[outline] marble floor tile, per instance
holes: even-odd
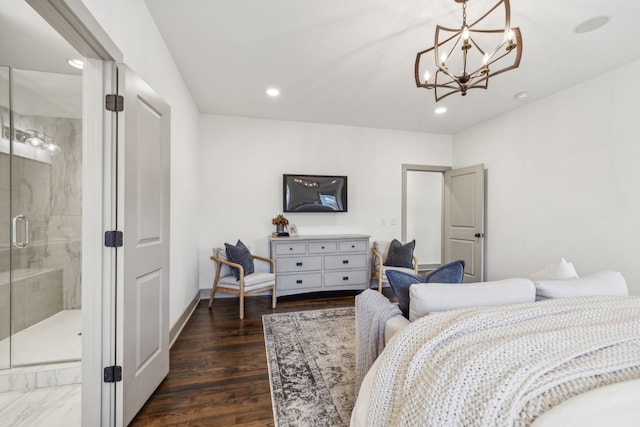
[[[81,341],[82,315],[81,310],[64,310],[14,335],[11,340],[11,346],[13,366],[36,365],[43,363],[77,360],[81,359]]]
[[[23,427],[81,427],[81,384],[74,384],[65,386],[42,388],[19,392],[9,392],[0,394],[0,426]]]

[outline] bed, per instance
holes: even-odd
[[[640,296],[607,295],[607,293],[621,294],[620,287],[613,293],[609,285],[606,292],[594,291],[594,287],[582,286],[590,295],[575,296],[570,292],[561,297],[539,298],[547,289],[549,295],[567,290],[563,283],[542,282],[536,297],[544,301],[493,305],[432,312],[424,316],[399,322],[397,317],[386,319],[385,324],[395,324],[396,333],[364,376],[351,419],[351,426],[529,426],[538,427],[561,426],[640,426]]]

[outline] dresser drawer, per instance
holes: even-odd
[[[360,240],[355,240],[353,241],[340,241],[339,248],[340,252],[368,252],[369,248],[369,244],[368,241]]]
[[[367,256],[364,254],[346,254],[342,255],[331,255],[325,256],[325,270],[347,269],[362,268],[366,267],[367,260]]]
[[[306,288],[318,288],[322,286],[322,273],[302,273],[300,274],[295,274],[278,276],[277,283],[277,288],[280,290],[284,290]]]
[[[310,242],[309,245],[309,254],[332,253],[337,253],[337,242]]]
[[[363,284],[367,282],[367,277],[366,270],[347,270],[339,272],[325,272],[325,287],[333,287],[355,285],[359,284]]]
[[[305,271],[322,270],[322,256],[307,256],[305,257],[282,257],[276,259],[276,265],[277,273],[283,273],[299,271]]]
[[[306,243],[295,243],[278,243],[274,245],[275,249],[275,255],[293,255],[306,254]]]

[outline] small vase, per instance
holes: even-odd
[[[278,224],[276,225],[277,227],[277,233],[284,233],[284,225],[282,224]]]

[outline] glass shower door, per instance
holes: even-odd
[[[79,360],[81,355],[81,214],[82,208],[81,175],[82,145],[81,76],[15,69],[11,69],[11,104],[12,142],[10,195],[11,203],[11,240],[10,244],[11,274],[11,366],[16,367]]]
[[[10,226],[11,222],[10,215],[10,141],[8,135],[10,126],[9,119],[9,67],[0,67],[0,190],[0,369],[10,368],[10,334],[11,330],[10,287],[10,249],[11,233]]]

